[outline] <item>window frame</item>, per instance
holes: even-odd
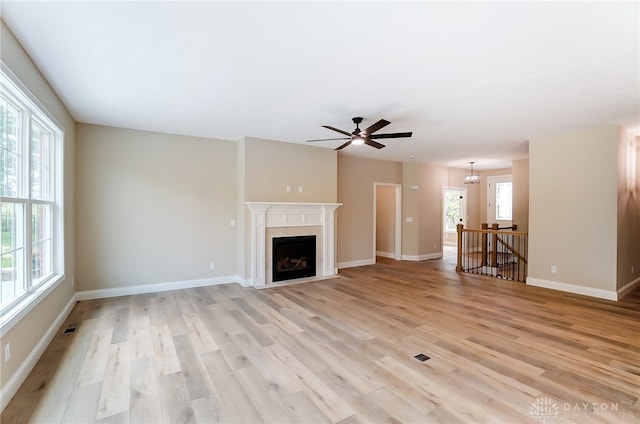
[[[513,221],[513,182],[511,181],[505,182],[498,181],[494,183],[495,185],[495,212],[496,216],[495,217],[497,221]],[[507,205],[507,203],[503,203],[500,198],[500,193],[499,186],[509,186],[509,196],[508,209],[509,214],[507,218],[500,215],[501,211],[501,205]]]
[[[17,188],[16,197],[8,197],[0,196],[2,203],[22,204],[24,211],[22,215],[24,222],[22,232],[24,255],[23,268],[25,292],[0,307],[0,335],[5,334],[65,279],[64,226],[64,156],[65,132],[64,128],[4,63],[0,61],[0,88],[3,96],[20,111],[20,126],[18,130],[22,168],[18,177],[22,180],[22,188]],[[34,125],[51,134],[48,168],[52,171],[49,176],[54,180],[49,182],[50,195],[44,199],[42,192],[35,198],[32,192],[34,179],[33,175],[32,146],[32,129]],[[33,273],[34,244],[42,240],[33,238],[33,209],[41,205],[46,205],[51,216],[49,233],[51,254],[50,273],[41,278],[34,278]]]

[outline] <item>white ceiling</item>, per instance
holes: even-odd
[[[2,1],[0,5],[3,18],[78,122],[232,140],[247,136],[298,143],[310,139],[340,137],[321,124],[353,131],[352,116],[364,116],[363,128],[382,118],[393,122],[379,133],[413,131],[411,139],[379,140],[388,146],[380,151],[366,146],[351,146],[342,151],[361,156],[400,161],[413,160],[460,167],[474,159],[481,170],[509,165],[511,159],[526,158],[529,138],[596,124],[621,124],[634,129],[640,128],[640,2],[480,2],[462,3],[440,2],[166,2]],[[342,143],[335,141],[314,144],[333,149]]]

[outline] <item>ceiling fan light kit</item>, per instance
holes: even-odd
[[[306,142],[312,142],[336,140],[348,140],[347,142],[335,149],[336,150],[340,150],[352,144],[357,145],[365,144],[378,149],[385,147],[386,146],[376,141],[373,139],[412,137],[412,132],[377,134],[373,134],[377,131],[390,124],[387,120],[381,119],[364,130],[359,129],[359,124],[363,122],[363,117],[355,117],[351,120],[356,124],[356,128],[353,132],[349,132],[327,125],[323,125],[323,127],[337,132],[347,136],[347,137],[325,139],[309,140]]]
[[[469,161],[471,168],[471,174],[465,175],[464,180],[464,184],[476,184],[480,183],[480,179],[479,175],[474,174],[473,168],[473,164],[476,162],[471,161],[470,163]]]
[[[365,143],[365,141],[362,137],[358,136],[354,136],[351,141],[353,145],[361,145]]]

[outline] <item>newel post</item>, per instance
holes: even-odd
[[[456,225],[457,231],[457,260],[456,271],[459,272],[463,271],[462,264],[462,243],[463,237],[462,237],[464,225],[462,224],[458,224]]]
[[[488,257],[487,252],[488,240],[487,235],[488,225],[487,223],[483,223],[481,224],[481,228],[483,231],[481,237],[481,266],[487,266],[487,259]]]

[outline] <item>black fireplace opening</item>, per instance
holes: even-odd
[[[306,236],[284,237],[274,237],[272,240],[273,273],[272,278],[273,282],[316,276],[316,235],[304,235]]]

